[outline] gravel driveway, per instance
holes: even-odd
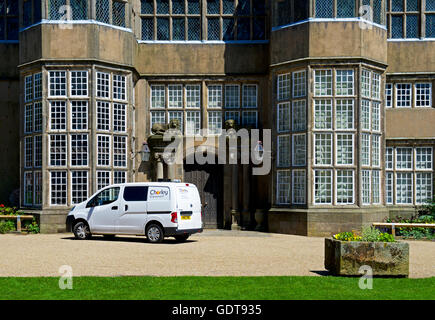
[[[325,273],[323,262],[324,252],[324,238],[319,238],[241,231],[207,230],[200,234],[194,235],[185,243],[176,243],[171,237],[160,244],[148,244],[143,237],[118,236],[113,240],[107,240],[97,236],[91,240],[83,241],[74,240],[72,234],[28,235],[0,234],[0,276],[59,276],[59,266],[68,265],[72,267],[74,276],[110,276],[133,275],[174,276],[192,275],[199,276],[249,276],[308,275],[317,276]],[[435,242],[410,241],[410,277],[435,277]]]

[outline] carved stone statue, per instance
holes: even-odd
[[[236,127],[236,123],[235,120],[231,119],[225,121],[225,129],[227,130],[234,129],[235,131]]]
[[[163,136],[166,131],[169,130],[179,130],[180,128],[179,120],[177,119],[172,119],[169,124],[157,123],[153,124],[151,131],[154,135],[161,135]]]

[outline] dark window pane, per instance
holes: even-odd
[[[223,40],[225,41],[229,41],[234,40],[234,26],[235,28],[234,19],[232,18],[224,18],[223,21]]]
[[[169,40],[169,19],[167,18],[158,18],[157,21],[157,40]]]
[[[185,19],[183,18],[174,18],[173,21],[173,37],[172,35],[173,40],[185,40]]]
[[[87,18],[87,0],[70,0],[71,7],[72,13],[72,19],[75,20],[86,20]]]
[[[264,15],[266,14],[265,7],[265,1],[263,0],[256,0],[254,1],[253,2],[253,14],[256,15]]]
[[[403,38],[403,17],[401,16],[392,16],[392,28],[391,37],[394,38]]]
[[[201,29],[200,18],[188,18],[188,40],[201,40]]]
[[[156,0],[157,6],[157,13],[160,14],[169,14],[169,0]]]
[[[391,0],[392,2],[392,11],[395,12],[402,12],[404,11],[403,0]]]
[[[337,17],[341,18],[345,18],[354,17],[355,15],[355,1],[351,0],[352,1],[346,0],[337,0]]]
[[[200,14],[200,5],[199,0],[188,0],[188,13],[191,14]]]
[[[97,0],[96,5],[96,20],[105,23],[109,23],[109,1],[107,0]]]
[[[219,14],[220,12],[220,0],[207,0],[207,13],[210,14]]]
[[[274,26],[280,26],[289,24],[291,21],[291,0],[285,0],[280,2],[276,2],[275,8],[275,12],[276,20]]]
[[[238,19],[237,32],[237,40],[249,40],[250,38],[250,19],[248,18],[240,18]]]
[[[333,5],[334,1],[332,0],[317,0],[316,3],[316,18],[333,18],[334,11],[333,9]]]
[[[185,5],[184,0],[172,0],[172,13],[175,14],[184,14],[185,12]]]
[[[264,40],[265,38],[265,19],[263,18],[256,18],[254,19],[253,32],[253,40]]]
[[[417,15],[407,15],[406,18],[406,38],[419,38],[418,17]]]
[[[220,40],[220,27],[219,18],[209,18],[208,21],[208,26],[207,33],[208,31],[207,39],[210,40]]]
[[[308,1],[304,0],[295,0],[294,9],[294,22],[295,22],[307,19],[308,17],[308,5],[309,5]]]
[[[239,0],[238,2],[237,9],[237,13],[240,15],[250,15],[250,0]]]
[[[5,40],[5,20],[4,18],[0,18],[0,40]]]
[[[18,22],[18,18],[14,17],[15,18],[7,18],[7,40],[18,40],[18,28],[19,30]]]
[[[30,0],[28,0],[23,3],[23,26],[26,27],[32,24],[32,1]]]
[[[222,0],[223,2],[223,13],[226,14],[233,14],[235,9],[234,6],[234,0]]]
[[[407,11],[419,11],[419,0],[407,0],[406,5],[407,3]]]
[[[141,0],[141,13],[144,14],[153,14],[154,12],[154,0]]]
[[[19,1],[17,0],[7,0],[7,8],[6,13],[9,15],[18,15],[18,5]]]
[[[142,40],[153,40],[154,34],[154,27],[153,18],[142,18]]]
[[[41,12],[41,0],[34,0],[34,19],[33,23],[37,23],[41,21],[42,17]]]
[[[147,197],[148,187],[144,186],[127,186],[129,187],[125,187],[123,196],[125,201],[147,201]]]
[[[426,38],[435,38],[435,15],[433,14],[429,14],[431,15],[426,15]]]
[[[6,5],[5,0],[0,0],[0,15],[5,15],[6,9],[5,11]]]

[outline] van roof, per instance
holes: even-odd
[[[184,186],[188,185],[197,187],[193,184],[188,182],[129,182],[131,183],[126,183],[114,184],[110,186],[171,186]]]

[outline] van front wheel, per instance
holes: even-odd
[[[151,224],[147,227],[146,234],[146,235],[149,241],[153,243],[159,243],[163,241],[164,236],[162,228],[157,224]]]
[[[89,239],[91,236],[90,230],[88,225],[85,222],[81,221],[77,223],[76,223],[73,228],[73,232],[76,238],[76,239],[83,240]]]

